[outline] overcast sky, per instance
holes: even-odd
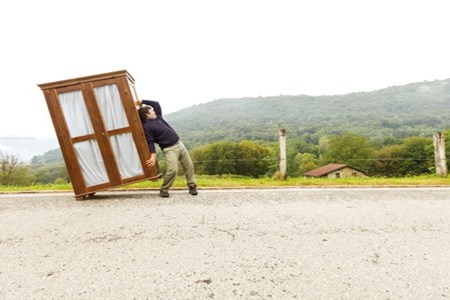
[[[43,94],[37,84],[126,69],[135,79],[139,98],[159,100],[167,114],[197,104],[223,98],[252,97],[282,95],[324,95],[376,90],[390,86],[450,78],[450,1],[444,0],[296,0],[203,0],[129,0],[125,1],[107,0],[16,0],[0,2],[1,45],[0,49],[1,83],[0,136],[51,137],[55,135]]]

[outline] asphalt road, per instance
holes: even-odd
[[[446,299],[450,298],[450,188],[307,188],[224,190],[199,190],[199,196],[191,196],[185,191],[173,191],[168,199],[160,198],[156,191],[125,192],[102,192],[92,200],[75,201],[71,193],[0,195],[0,299]]]

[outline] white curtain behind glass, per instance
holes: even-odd
[[[131,132],[125,134],[116,135],[110,137],[110,141],[116,158],[118,158],[119,170],[120,170],[121,178],[128,178],[144,174],[140,162],[135,144],[132,138]]]
[[[114,84],[110,85],[107,85],[94,88],[95,93],[98,105],[101,111],[104,121],[107,130],[120,129],[118,128],[129,127],[128,121],[121,101],[119,92],[117,86]]]
[[[65,119],[68,126],[71,137],[76,137],[91,134],[93,133],[93,129],[84,100],[83,101],[83,96],[81,91],[74,91],[72,92],[62,93],[58,95],[59,101],[62,108]]]
[[[100,184],[110,182],[106,171],[101,153],[98,144],[96,140],[89,140],[87,141],[81,142],[74,144],[74,145],[85,182],[86,186],[92,186]]]
[[[94,88],[94,90],[99,107],[107,130],[117,129],[129,126],[117,86],[114,84],[102,86]],[[143,171],[134,141],[133,141],[131,133],[127,133],[110,137],[110,141],[119,167],[121,178],[127,178],[142,175]]]
[[[72,92],[62,93],[58,95],[59,101],[63,111],[64,117],[68,126],[71,137],[81,136],[93,133],[93,129],[81,91],[74,91]],[[109,182],[107,174],[97,141],[95,139],[83,142],[75,143],[74,146],[86,186],[91,186]]]

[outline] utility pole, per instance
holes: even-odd
[[[437,175],[442,177],[446,177],[448,176],[448,172],[446,159],[445,148],[444,134],[439,132],[433,135],[434,154],[435,158],[436,174]]]
[[[280,180],[287,180],[287,171],[286,152],[286,130],[284,129],[280,129],[279,131],[279,135],[280,155]]]

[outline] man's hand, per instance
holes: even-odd
[[[140,100],[136,100],[134,103],[136,107],[141,107],[142,103],[142,101]]]
[[[148,167],[152,167],[155,166],[156,162],[156,154],[154,153],[152,153],[150,159],[146,160],[146,164]]]

